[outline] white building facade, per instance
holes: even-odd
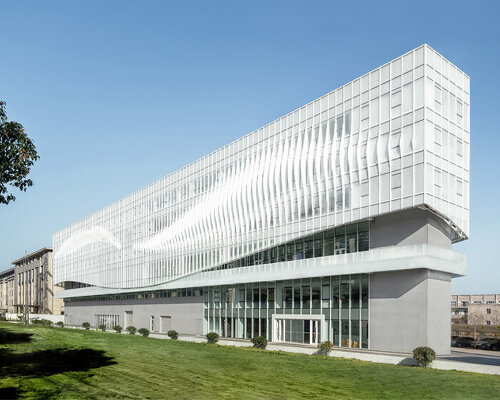
[[[223,336],[246,338],[262,335],[272,340],[315,344],[328,339],[338,346],[407,351],[418,345],[432,345],[441,353],[449,352],[449,302],[451,277],[465,274],[465,256],[451,250],[452,243],[468,238],[469,231],[469,194],[470,88],[469,77],[425,44],[150,185],[53,235],[55,283],[67,283],[64,293],[67,323],[106,321],[115,324],[135,323],[159,332],[169,328],[194,334],[216,331]],[[442,302],[442,307],[431,306],[431,302]]]

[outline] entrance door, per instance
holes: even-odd
[[[160,316],[160,333],[168,333],[169,330],[171,330],[171,316]]]
[[[317,345],[320,339],[319,325],[320,325],[318,320],[311,320],[311,327],[310,344]]]
[[[321,339],[321,321],[317,319],[299,318],[288,319],[276,318],[275,321],[273,336],[274,340],[281,342],[292,342],[313,345],[317,345]]]
[[[133,321],[132,322],[133,312],[131,311],[125,311],[124,320],[124,327],[122,327],[126,329],[129,326],[131,326]]]

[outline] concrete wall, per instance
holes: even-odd
[[[451,249],[451,228],[430,212],[420,209],[414,208],[408,210],[379,217],[374,218],[370,225],[370,248],[374,248],[392,246],[401,246],[425,243]]]
[[[181,334],[202,334],[203,308],[203,296],[194,296],[190,297],[164,298],[111,301],[101,302],[65,302],[65,325],[80,325],[84,322],[88,322],[94,326],[94,316],[97,314],[112,315],[119,315],[119,325],[125,328],[129,325],[134,325],[137,329],[144,328],[150,329],[151,320],[151,316],[154,316],[155,324],[154,332],[160,332],[161,317],[168,317],[164,320],[167,327],[165,330],[173,329],[177,331]],[[131,320],[125,322],[125,313],[132,311]]]
[[[369,304],[370,322],[370,348],[376,350],[400,352],[411,352],[416,346],[430,346],[439,354],[450,354],[451,314],[449,298],[451,294],[451,278],[449,274],[423,269],[412,270],[375,273],[370,275],[370,300]]]

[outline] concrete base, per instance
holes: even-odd
[[[182,334],[193,335],[201,335],[203,331],[203,296],[192,296],[190,297],[164,298],[99,302],[80,302],[76,303],[66,302],[65,307],[65,325],[81,326],[82,322],[89,322],[92,326],[96,325],[95,321],[96,315],[116,315],[119,319],[118,323],[123,329],[131,325],[138,329],[145,328],[153,332],[166,333],[170,330],[175,330]]]

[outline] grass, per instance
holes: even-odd
[[[388,365],[320,356],[311,356],[261,350],[146,338],[131,335],[59,328],[28,327],[0,322],[0,398],[63,399],[237,399],[306,399],[313,398],[336,399],[494,399],[500,392],[500,377],[454,371],[447,371]]]

